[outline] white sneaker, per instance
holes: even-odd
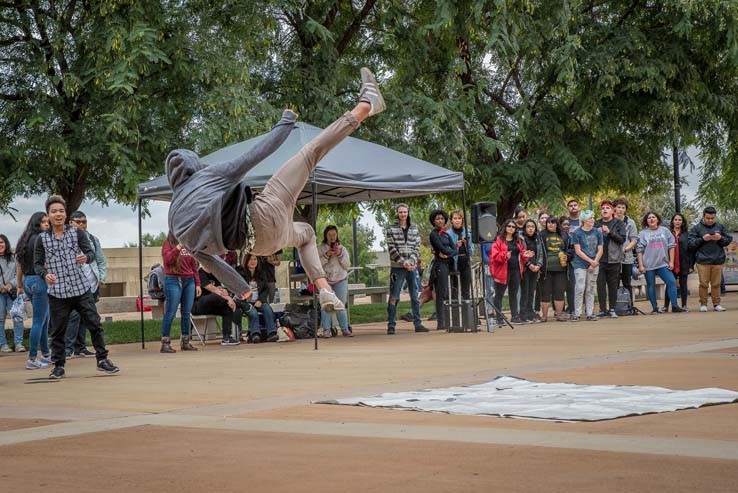
[[[15,352],[19,353],[24,352],[26,352],[26,349],[24,345],[22,344],[17,344],[15,347]]]
[[[701,305],[700,308],[700,312],[707,312],[708,310],[707,306],[705,305]]]
[[[42,355],[37,358],[40,362],[47,364],[47,365],[52,363],[51,356],[50,354],[48,357],[47,357],[42,354]]]
[[[5,353],[11,353],[12,351],[12,350],[8,344],[3,344],[1,348],[0,346],[0,352]]]
[[[30,360],[27,360],[25,368],[29,370],[42,369],[46,369],[49,365],[45,363],[40,361],[39,359],[34,360],[28,359]]]
[[[714,307],[715,312],[716,311],[721,312],[726,311],[726,309],[720,305],[719,304]]]
[[[322,310],[328,313],[335,311],[341,311],[346,309],[342,301],[336,296],[334,292],[328,291],[325,289],[321,289],[319,295],[319,299]]]

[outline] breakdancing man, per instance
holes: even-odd
[[[249,297],[249,286],[242,277],[218,256],[229,250],[243,249],[250,254],[265,256],[288,246],[297,247],[304,268],[308,276],[318,289],[321,308],[327,312],[346,309],[328,284],[318,255],[313,227],[306,223],[293,222],[293,212],[298,197],[305,186],[310,174],[325,155],[360,126],[365,119],[385,110],[385,104],[373,74],[366,68],[362,68],[359,103],[326,128],[276,171],[268,181],[262,192],[254,197],[248,185],[242,181],[246,173],[275,151],[285,140],[294,128],[297,114],[286,109],[280,120],[267,135],[251,149],[233,160],[207,165],[203,164],[195,152],[181,149],[170,152],[166,160],[166,172],[173,194],[168,217],[169,227],[179,242],[205,267],[242,299]]]

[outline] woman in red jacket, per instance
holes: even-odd
[[[172,323],[176,314],[177,308],[181,306],[181,339],[180,348],[184,351],[197,351],[195,347],[190,344],[190,319],[191,311],[195,297],[201,295],[200,279],[198,275],[198,266],[197,262],[182,245],[178,243],[170,231],[168,236],[162,247],[163,268],[165,276],[164,289],[166,300],[165,311],[162,322],[162,332],[161,353],[172,353],[177,352],[171,346],[170,336]]]
[[[495,285],[494,305],[499,313],[502,308],[502,299],[509,286],[508,296],[512,318],[510,323],[519,325],[523,323],[520,318],[517,297],[522,275],[524,271],[524,259],[523,255],[526,250],[522,242],[517,236],[517,227],[514,220],[508,218],[491,249],[490,258],[490,269]],[[497,319],[498,325],[502,325],[502,319]]]

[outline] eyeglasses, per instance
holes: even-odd
[[[80,224],[87,224],[87,220],[85,219],[74,219],[71,221]]]
[[[505,227],[507,228],[516,228],[516,226],[512,224],[510,224]]]

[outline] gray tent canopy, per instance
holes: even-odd
[[[328,153],[320,162],[314,173],[314,179],[317,186],[317,203],[323,204],[355,202],[406,197],[463,190],[464,186],[463,173],[450,171],[441,167],[377,144],[349,137]],[[305,123],[297,123],[296,128],[279,148],[270,156],[251,170],[244,179],[253,189],[261,189],[278,168],[318,134],[322,129]],[[165,175],[138,185],[138,199],[171,200],[172,191]],[[259,136],[224,148],[202,158],[203,163],[208,164],[232,159],[242,154],[257,144],[264,136]],[[307,204],[312,202],[312,183],[308,182],[297,203]]]

